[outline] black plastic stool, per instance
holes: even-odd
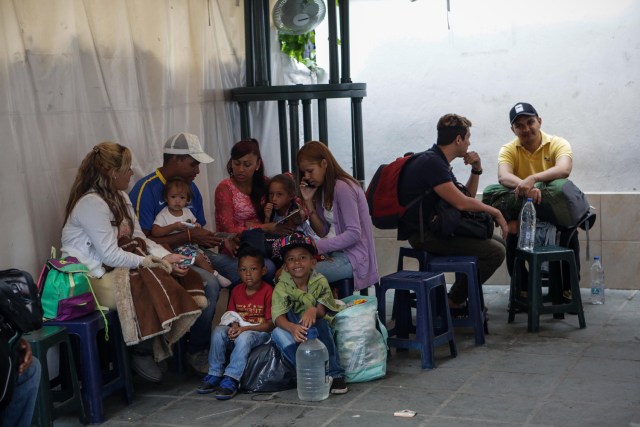
[[[563,318],[565,313],[578,313],[579,327],[585,329],[586,325],[578,280],[578,274],[573,250],[558,246],[541,246],[528,251],[516,249],[513,274],[510,285],[509,310],[508,322],[512,323],[515,317],[516,310],[519,309],[528,313],[528,332],[535,332],[539,331],[539,314],[554,314],[554,318]],[[542,294],[542,284],[541,266],[544,261],[549,261],[550,268],[556,268],[552,263],[567,263],[570,275],[571,298],[569,302],[564,301],[562,289],[562,283],[554,283],[551,277],[561,277],[561,275],[550,274],[549,285],[549,291],[553,305],[545,305]],[[526,297],[520,295],[520,272],[525,262],[527,262],[529,271],[528,288]]]
[[[38,330],[22,336],[30,344],[34,356],[40,360],[42,372],[37,397],[36,406],[31,423],[40,426],[53,426],[53,421],[61,415],[73,411],[77,411],[80,423],[85,423],[86,419],[76,369],[70,338],[65,328],[57,326],[44,326]],[[59,370],[59,376],[50,381],[50,374],[48,369],[47,356],[48,350],[59,345]]]

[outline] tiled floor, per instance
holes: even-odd
[[[254,395],[242,394],[229,401],[221,402],[208,395],[202,396],[194,392],[199,380],[195,376],[169,373],[161,385],[151,385],[136,378],[134,404],[125,407],[118,395],[106,400],[106,425],[190,426],[195,425],[238,426],[390,426],[627,426],[640,427],[640,294],[636,291],[607,290],[607,303],[602,306],[585,305],[587,329],[578,329],[578,317],[569,315],[563,320],[555,320],[548,314],[541,318],[540,333],[526,333],[526,314],[518,314],[513,324],[507,324],[508,287],[493,286],[485,288],[485,297],[489,310],[489,334],[485,346],[476,347],[470,331],[456,330],[458,358],[450,358],[446,344],[438,349],[435,370],[421,370],[418,352],[398,353],[391,351],[386,378],[368,383],[350,384],[350,393],[315,403],[299,401],[295,390],[269,394]],[[415,418],[396,418],[392,413],[405,408],[417,411]],[[65,417],[56,421],[55,426],[78,425],[77,419]],[[589,297],[583,289],[583,300]]]

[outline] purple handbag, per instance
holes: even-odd
[[[92,293],[84,293],[77,296],[59,300],[58,305],[57,314],[55,320],[58,321],[72,320],[89,314],[96,310],[96,306],[95,299]]]

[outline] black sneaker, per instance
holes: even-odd
[[[143,355],[133,354],[131,360],[131,366],[132,370],[145,380],[154,383],[160,383],[163,377],[163,373],[158,364],[151,355]]]
[[[217,389],[221,382],[222,378],[218,376],[207,375],[203,378],[202,382],[198,388],[197,391],[198,394],[207,394],[211,393]]]
[[[338,378],[333,378],[332,383],[330,389],[330,393],[333,394],[345,394],[348,392],[348,388],[346,384],[345,380],[342,376]]]
[[[219,386],[215,392],[215,398],[218,400],[228,400],[232,398],[237,394],[238,390],[238,381],[228,376],[224,376]]]

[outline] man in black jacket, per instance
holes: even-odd
[[[447,114],[439,119],[437,126],[437,143],[424,152],[416,154],[404,166],[398,182],[399,203],[405,205],[428,190],[432,190],[422,201],[409,209],[400,221],[398,229],[398,240],[407,239],[413,248],[426,250],[431,254],[445,256],[477,256],[479,280],[482,285],[499,268],[505,257],[505,245],[499,238],[481,239],[471,237],[457,236],[442,238],[429,231],[427,221],[432,208],[438,199],[443,199],[459,211],[485,212],[492,216],[501,230],[503,238],[506,236],[507,224],[502,214],[496,209],[483,203],[475,198],[482,167],[479,155],[475,152],[469,151],[471,122],[467,118],[454,114]],[[457,180],[451,169],[450,163],[457,158],[462,158],[471,169],[466,185],[471,197],[464,194],[457,186]],[[467,300],[467,283],[464,274],[452,287],[449,294],[449,303],[452,308],[457,308]],[[424,219],[419,217],[419,203],[423,204]],[[420,236],[420,220],[424,223],[424,234]]]

